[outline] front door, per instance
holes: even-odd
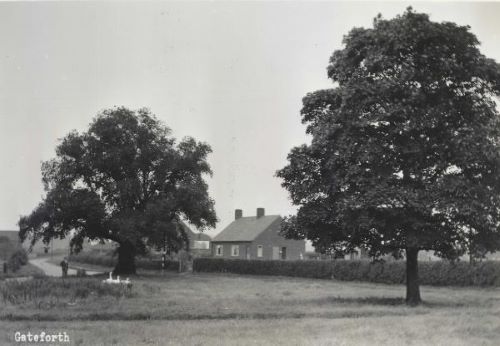
[[[274,260],[278,260],[280,258],[279,255],[279,247],[275,246],[273,246],[272,251],[272,259]]]
[[[246,259],[250,259],[251,258],[250,253],[250,246],[246,246]]]
[[[281,259],[284,260],[286,259],[286,247],[282,247],[281,254]]]

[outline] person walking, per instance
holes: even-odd
[[[62,277],[67,277],[68,272],[68,268],[69,264],[66,258],[64,258],[61,262],[60,264],[62,269]]]

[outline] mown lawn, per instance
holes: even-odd
[[[7,302],[0,301],[0,345],[13,343],[14,331],[66,331],[70,336],[73,344],[97,345],[102,344],[136,345],[157,344],[217,345],[221,344],[286,345],[320,344],[343,345],[426,345],[430,344],[453,345],[497,345],[500,338],[500,289],[422,287],[425,304],[416,308],[408,308],[403,304],[404,286],[398,286],[278,277],[261,277],[213,274],[168,274],[163,276],[144,276],[133,279],[132,294],[126,297],[102,296],[91,293],[62,299],[52,307],[38,308],[34,302],[13,305]],[[101,280],[90,278],[84,280]]]

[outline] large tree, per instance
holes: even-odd
[[[492,252],[500,247],[499,219],[500,195],[499,115],[494,102],[499,93],[500,69],[498,64],[480,53],[477,38],[465,27],[448,22],[438,23],[430,21],[428,15],[417,13],[410,8],[404,14],[390,20],[375,17],[372,29],[354,28],[343,38],[344,48],[333,52],[327,72],[334,84],[332,89],[315,91],[303,98],[302,120],[312,138],[311,144],[293,148],[288,156],[289,164],[277,173],[298,209],[297,215],[288,218],[283,225],[283,233],[290,237],[310,239],[315,247],[323,251],[351,251],[358,247],[365,247],[374,258],[387,254],[407,257],[407,304],[420,304],[417,257],[420,250],[433,250],[441,257],[455,259],[465,252],[479,248]]]
[[[72,237],[70,244],[75,251],[81,251],[84,240],[110,240],[118,243],[118,260],[115,273],[135,273],[135,255],[146,252],[149,247],[179,249],[187,243],[187,237],[182,220],[186,220],[200,228],[214,227],[217,220],[213,200],[209,197],[204,176],[212,173],[206,158],[211,151],[210,146],[187,137],[178,143],[170,135],[170,130],[145,108],[136,112],[123,108],[114,108],[102,112],[93,121],[87,131],[82,133],[70,132],[56,148],[56,158],[42,164],[42,174],[46,195],[42,202],[27,216],[22,216],[19,221],[21,239],[30,238],[33,245],[38,240],[48,243],[53,238]]]

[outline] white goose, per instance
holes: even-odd
[[[113,279],[112,274],[112,272],[109,272],[109,278],[108,278],[104,280],[103,279],[103,283],[113,284],[120,283],[120,278],[121,277],[117,276],[117,279]]]
[[[106,279],[102,281],[103,283],[110,284],[124,284],[128,286],[131,285],[131,282],[129,278],[126,278],[126,280],[121,280],[119,275],[116,279],[113,279],[112,272],[109,273],[109,278]]]
[[[113,279],[112,277],[112,273],[110,272],[109,272],[109,278],[103,280],[102,282],[105,283],[111,283]]]

